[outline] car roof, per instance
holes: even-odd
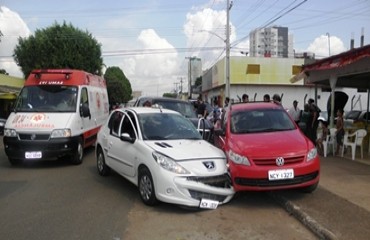
[[[175,111],[168,109],[152,106],[154,107],[129,107],[119,108],[112,111],[120,111],[131,110],[138,114],[149,113],[169,113],[173,114],[182,115],[176,111]]]
[[[265,102],[261,101],[263,102],[255,102],[239,103],[235,103],[231,105],[231,111],[249,110],[258,109],[282,109],[284,108],[280,105],[273,102]]]
[[[186,101],[181,99],[166,97],[155,97],[146,96],[138,98],[141,100],[143,99],[146,100],[151,100],[152,102],[155,101],[165,101],[178,102],[189,103]]]

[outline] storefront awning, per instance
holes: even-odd
[[[303,65],[301,72],[289,80],[293,83],[302,80],[304,80],[306,84],[317,84],[330,86],[329,80],[331,76],[336,76],[337,80],[336,85],[338,87],[363,88],[370,89],[370,45],[366,45],[366,46],[350,50],[346,52],[323,59],[322,59],[311,64]]]

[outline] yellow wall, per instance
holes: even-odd
[[[292,85],[290,79],[295,75],[293,71],[299,69],[304,63],[304,59],[288,58],[267,58],[238,56],[230,57],[230,84],[270,84],[285,85],[283,84]],[[225,59],[222,59],[212,68],[212,87],[214,87],[225,84]],[[259,70],[259,73],[247,73],[248,65],[258,66]],[[303,81],[296,83],[296,85],[303,85]]]

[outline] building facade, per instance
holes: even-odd
[[[252,57],[273,57],[286,58],[293,57],[293,36],[288,34],[288,27],[279,27],[273,26],[275,27],[271,27],[259,29],[252,30],[249,35],[250,43],[249,55]]]
[[[331,93],[331,89],[326,87],[317,86],[312,84],[308,85],[301,81],[295,83],[291,83],[291,79],[300,72],[302,66],[306,60],[302,58],[269,58],[237,56],[232,56],[230,59],[230,99],[235,102],[239,102],[243,94],[248,94],[250,101],[262,101],[265,94],[269,94],[271,97],[275,94],[279,94],[282,99],[282,105],[286,108],[290,108],[294,100],[298,101],[298,107],[302,109],[309,98],[316,99],[316,102],[322,111],[326,111],[329,97]],[[225,99],[225,57],[219,61],[211,68],[204,72],[202,78],[202,95],[205,101],[213,104],[216,99],[218,105],[222,106]],[[349,96],[349,100],[344,110],[347,111],[354,109],[360,110],[366,108],[367,93],[356,89],[346,88],[336,88],[336,91],[343,91]]]

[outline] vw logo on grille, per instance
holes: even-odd
[[[283,166],[284,164],[284,158],[283,157],[280,157],[276,158],[276,165],[279,166]]]
[[[36,138],[36,134],[32,134],[30,138],[32,139],[30,140],[35,140]]]
[[[215,166],[214,162],[210,161],[206,161],[208,162],[203,162],[204,166],[208,169],[210,170],[215,168]]]

